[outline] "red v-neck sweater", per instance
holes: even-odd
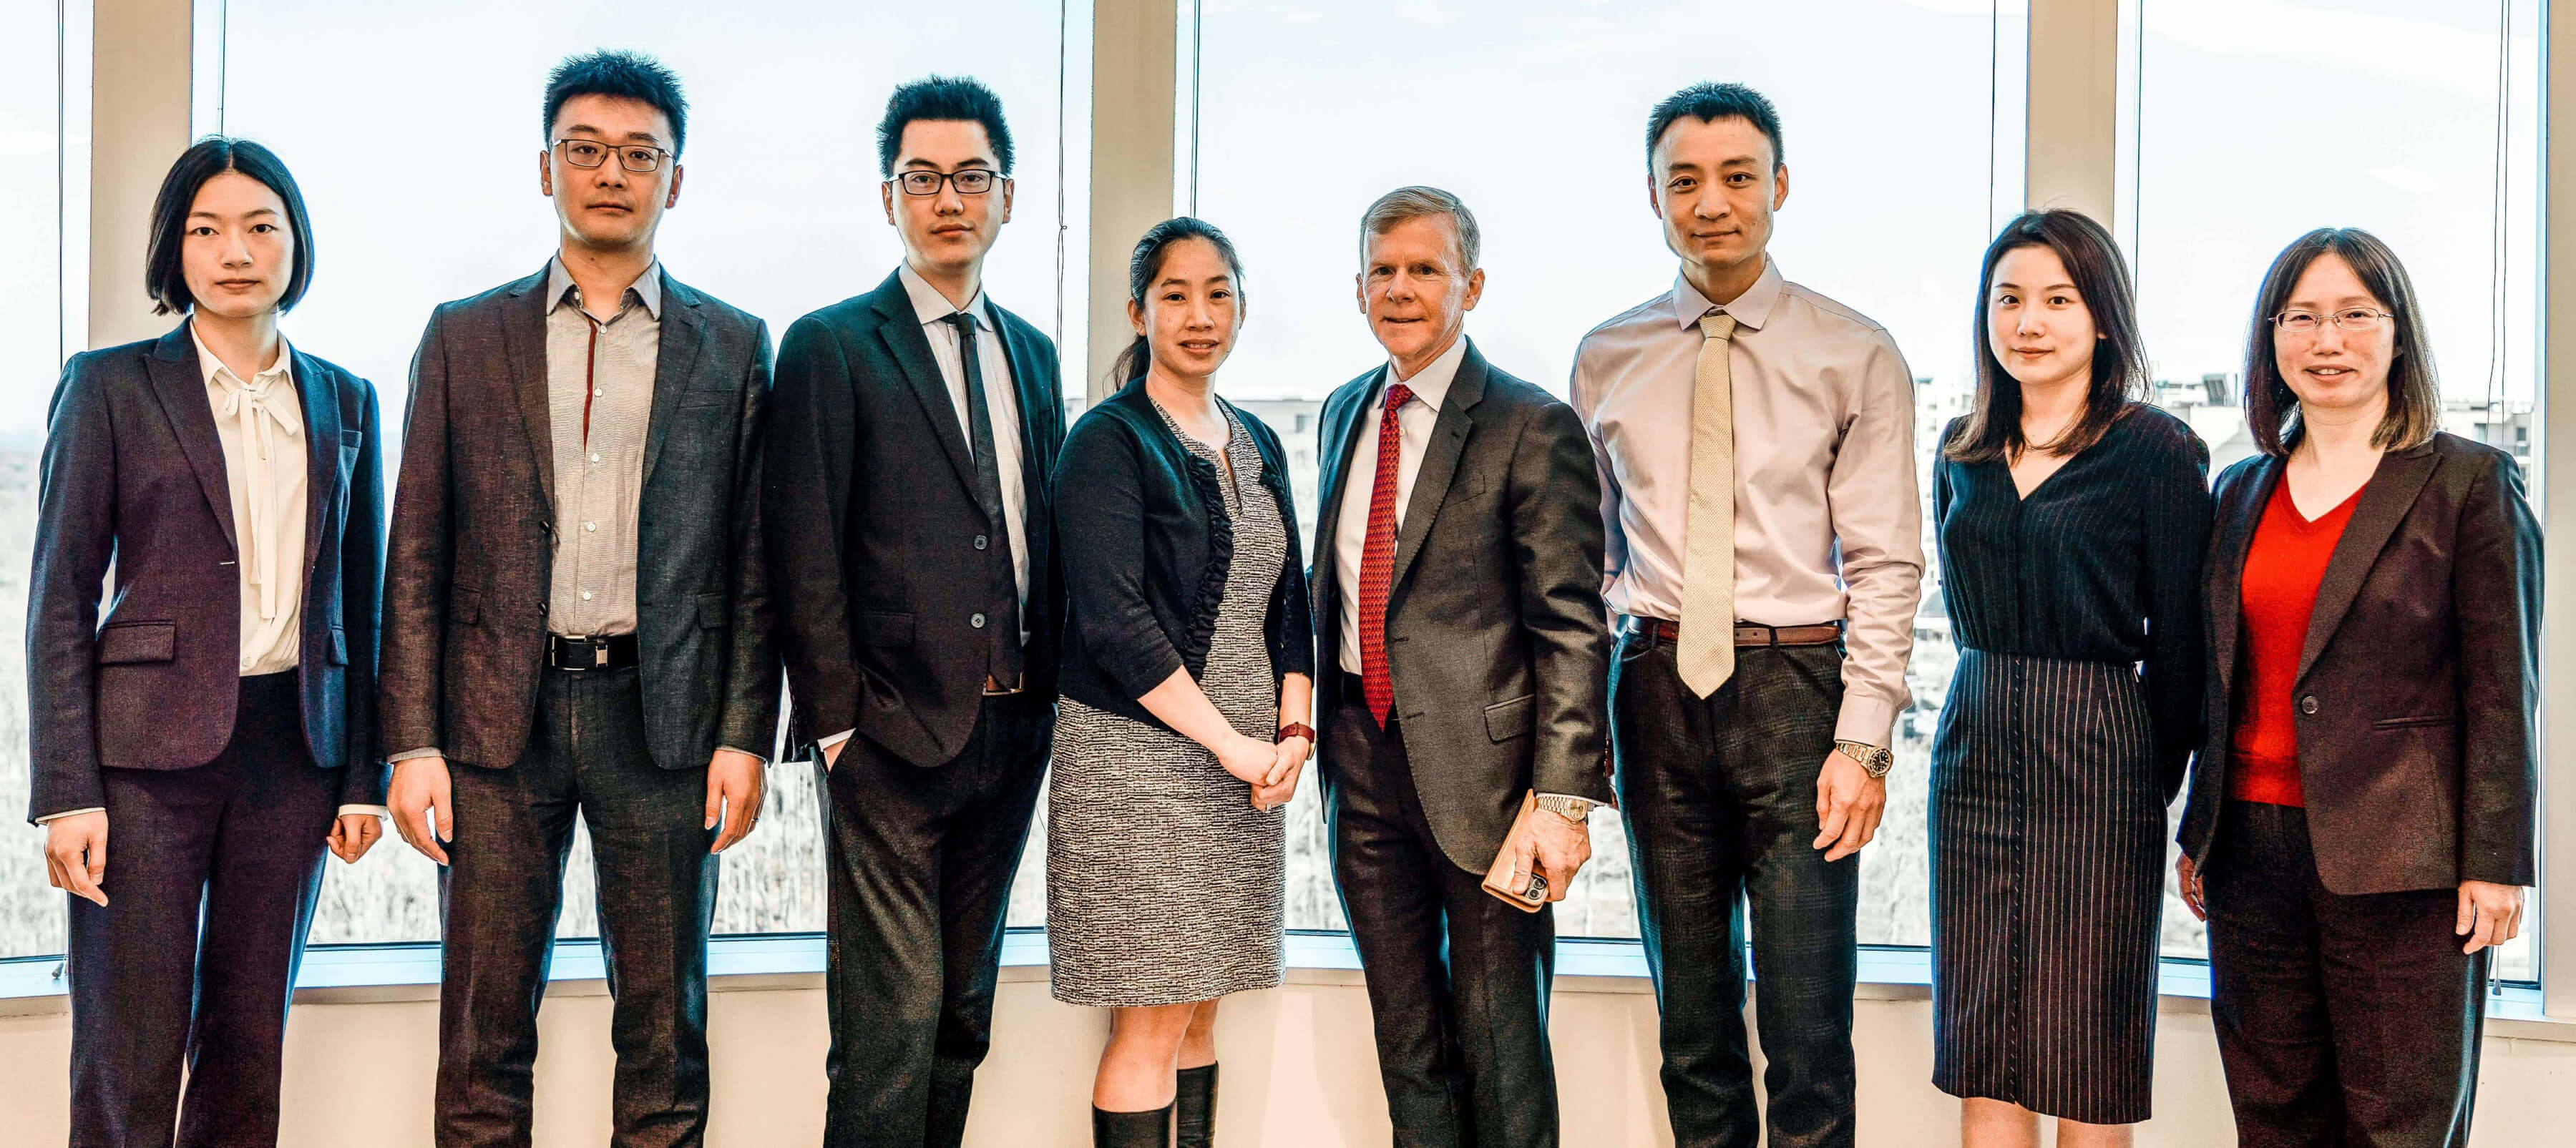
[[[2300,662],[2322,578],[2358,503],[2360,490],[2313,522],[2295,508],[2286,474],[2278,480],[2248,547],[2243,570],[2240,601],[2243,662],[2236,698],[2228,795],[2234,799],[2295,807],[2304,805],[2298,757],[2295,697]]]

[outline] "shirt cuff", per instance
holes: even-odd
[[[345,804],[338,808],[336,816],[371,815],[381,818],[389,817],[389,810],[385,805]]]
[[[88,813],[105,813],[104,806],[98,806],[64,811],[39,817],[34,819],[35,824],[42,825],[57,819]]]
[[[822,738],[816,743],[818,748],[828,749],[844,742],[854,735],[856,729],[852,728]]]
[[[1836,740],[1861,742],[1872,746],[1892,748],[1892,728],[1899,708],[1887,701],[1855,692],[1847,693],[1840,707],[1835,733]]]
[[[389,764],[417,758],[430,757],[443,757],[443,751],[434,747],[425,747],[405,751],[389,755],[385,760]]]
[[[718,750],[737,753],[752,757],[764,764],[768,764],[768,754],[728,745],[720,745]]]

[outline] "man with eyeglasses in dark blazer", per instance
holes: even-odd
[[[986,1054],[1009,887],[1022,854],[1051,746],[1060,624],[1047,483],[1065,433],[1055,344],[984,294],[983,261],[1012,211],[1012,144],[998,97],[973,79],[930,77],[896,88],[878,128],[882,204],[906,258],[876,289],[802,317],[784,336],[769,436],[768,541],[797,741],[819,743],[829,855],[828,1090],[826,1145],[954,1146],[961,1142],[976,1068]]]
[[[561,221],[559,253],[534,275],[436,310],[417,354],[390,536],[379,745],[395,765],[389,804],[402,837],[440,865],[445,945],[434,1119],[441,1148],[529,1143],[538,1022],[575,818],[586,823],[597,868],[600,945],[615,1006],[610,1035],[617,1060],[609,1142],[622,1148],[700,1145],[707,1117],[706,966],[721,852],[751,831],[763,798],[764,753],[774,745],[779,687],[760,545],[760,424],[771,368],[765,324],[672,278],[653,255],[658,223],[679,198],[687,107],[674,74],[645,56],[602,51],[565,60],[547,85],[539,182]]]

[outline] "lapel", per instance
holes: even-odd
[[[1028,341],[1014,335],[1002,312],[987,296],[984,303],[1002,346],[1019,408],[1020,468],[1024,494],[1023,537],[1029,553],[1021,556],[1028,565],[1033,589],[1046,562],[1051,540],[1051,516],[1046,499],[1052,459],[1039,445],[1049,438],[1045,432],[1061,403],[1040,384],[1040,365]]]
[[[1346,384],[1341,393],[1347,398],[1337,409],[1328,409],[1321,432],[1322,464],[1319,474],[1319,517],[1315,535],[1319,552],[1337,535],[1340,504],[1346,488],[1347,471],[1358,437],[1368,422],[1361,416],[1375,406],[1370,401],[1387,369],[1382,366]],[[1318,561],[1319,572],[1330,563]]]
[[[879,337],[909,383],[970,502],[977,502],[973,462],[962,428],[962,420],[928,344],[923,326],[897,273],[891,275],[870,297],[870,304],[880,317]]]
[[[2230,491],[2229,504],[2220,508],[2219,529],[2214,537],[2210,577],[2208,620],[2211,648],[2215,652],[2221,697],[2231,697],[2240,634],[2243,567],[2252,539],[2284,466],[2279,456],[2262,456],[2247,477]]]
[[[341,466],[342,429],[337,378],[301,351],[294,351],[293,373],[304,415],[308,478],[303,577],[314,571],[331,509],[335,506],[343,477]]]
[[[517,401],[522,429],[539,478],[539,491],[549,523],[555,518],[553,453],[546,353],[545,322],[549,302],[542,291],[548,279],[548,268],[541,268],[538,273],[507,287],[499,321],[511,392]]]
[[[687,388],[704,341],[705,327],[696,296],[663,271],[661,287],[662,304],[653,395],[649,411],[643,481],[648,489],[672,425],[676,422],[679,403]]]
[[[1471,409],[1481,401],[1487,380],[1487,365],[1470,341],[1441,409],[1426,447],[1398,538],[1390,588],[1402,585],[1445,499],[1459,459],[1472,429]]]
[[[2429,442],[2410,450],[2384,454],[2363,492],[2322,576],[2297,675],[2303,681],[2353,604],[2376,559],[2408,512],[2438,464]]]
[[[146,362],[157,395],[182,451],[227,539],[238,556],[239,544],[231,508],[227,474],[201,367],[185,320],[179,326],[159,340]]]

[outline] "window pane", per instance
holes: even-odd
[[[87,260],[86,249],[63,247],[59,28],[53,5],[26,4],[0,13],[0,214],[12,222],[0,232],[0,265],[16,269],[0,279],[0,377],[14,381],[0,391],[0,958],[57,953],[63,949],[64,895],[48,885],[42,847],[44,830],[26,824],[30,771],[24,631],[37,492],[37,463],[43,444],[46,412],[62,358],[77,347],[66,343],[64,259]]]
[[[2538,452],[2534,399],[2540,359],[2537,284],[2539,4],[2510,0],[2510,36],[2495,5],[2426,5],[2399,0],[2335,0],[2292,7],[2209,0],[2143,0],[2134,89],[2122,91],[2136,124],[2135,247],[2142,322],[2164,405],[2189,420],[2213,448],[2213,472],[2255,452],[2238,403],[2253,296],[2273,256],[2301,233],[2319,226],[2361,226],[2387,241],[2404,261],[2418,292],[2442,373],[2445,430],[2511,450],[2529,466]],[[2198,956],[2206,950],[2204,930],[2169,898],[2165,934],[2167,953]],[[2527,927],[2496,964],[2505,979],[2534,978],[2533,928]]]
[[[1643,128],[1652,104],[1689,83],[1718,78],[1751,83],[1779,106],[1792,182],[1772,250],[1785,273],[1873,317],[1892,331],[1917,375],[1925,460],[1943,415],[1966,393],[1970,347],[1962,334],[1989,225],[1996,146],[2019,168],[2019,116],[1998,140],[1991,111],[1992,51],[2000,26],[1984,3],[1729,6],[1724,36],[1674,36],[1673,29],[1707,24],[1705,5],[1575,5],[1509,0],[1465,8],[1330,1],[1288,6],[1209,2],[1204,9],[1198,95],[1198,213],[1232,234],[1246,260],[1248,321],[1221,383],[1294,443],[1303,463],[1293,482],[1303,522],[1315,520],[1314,428],[1291,431],[1334,387],[1385,360],[1354,307],[1359,215],[1375,197],[1401,184],[1433,184],[1458,194],[1479,217],[1489,284],[1467,330],[1496,366],[1563,394],[1576,345],[1587,329],[1671,284],[1678,268],[1647,205]],[[1924,825],[1929,739],[1952,658],[1935,604],[1919,629],[1916,706],[1901,720],[1889,815],[1864,861],[1860,937],[1870,943],[1922,944],[1928,936]],[[1562,935],[1635,936],[1626,844],[1615,813],[1594,820],[1594,858],[1558,912]],[[1310,793],[1291,808],[1291,926],[1339,928],[1317,803]],[[1904,131],[1889,130],[1900,102]]]
[[[986,269],[990,297],[1049,330],[1078,365],[1082,341],[1064,338],[1058,288],[1060,235],[1079,278],[1085,216],[1060,217],[1059,84],[1087,88],[1087,51],[1060,80],[1062,6],[1052,0],[999,0],[968,13],[932,14],[805,0],[764,5],[757,14],[675,0],[590,0],[534,5],[503,0],[448,0],[430,20],[414,10],[300,0],[230,0],[223,129],[271,145],[293,169],[310,205],[319,257],[313,291],[285,323],[289,339],[376,382],[389,428],[402,424],[409,361],[432,307],[537,271],[556,247],[557,221],[537,187],[546,71],[568,54],[604,46],[646,50],[679,72],[690,100],[682,200],[662,228],[657,249],[673,276],[766,320],[773,341],[801,314],[874,288],[902,258],[881,203],[874,127],[894,84],[931,73],[976,75],[1002,96],[1015,143],[1015,222]],[[823,869],[812,769],[800,764],[773,768],[760,829],[726,855],[715,927],[720,933],[822,929]],[[435,939],[437,920],[433,867],[390,835],[356,868],[329,863],[315,943]],[[585,842],[576,841],[559,933],[594,933],[594,883]]]

